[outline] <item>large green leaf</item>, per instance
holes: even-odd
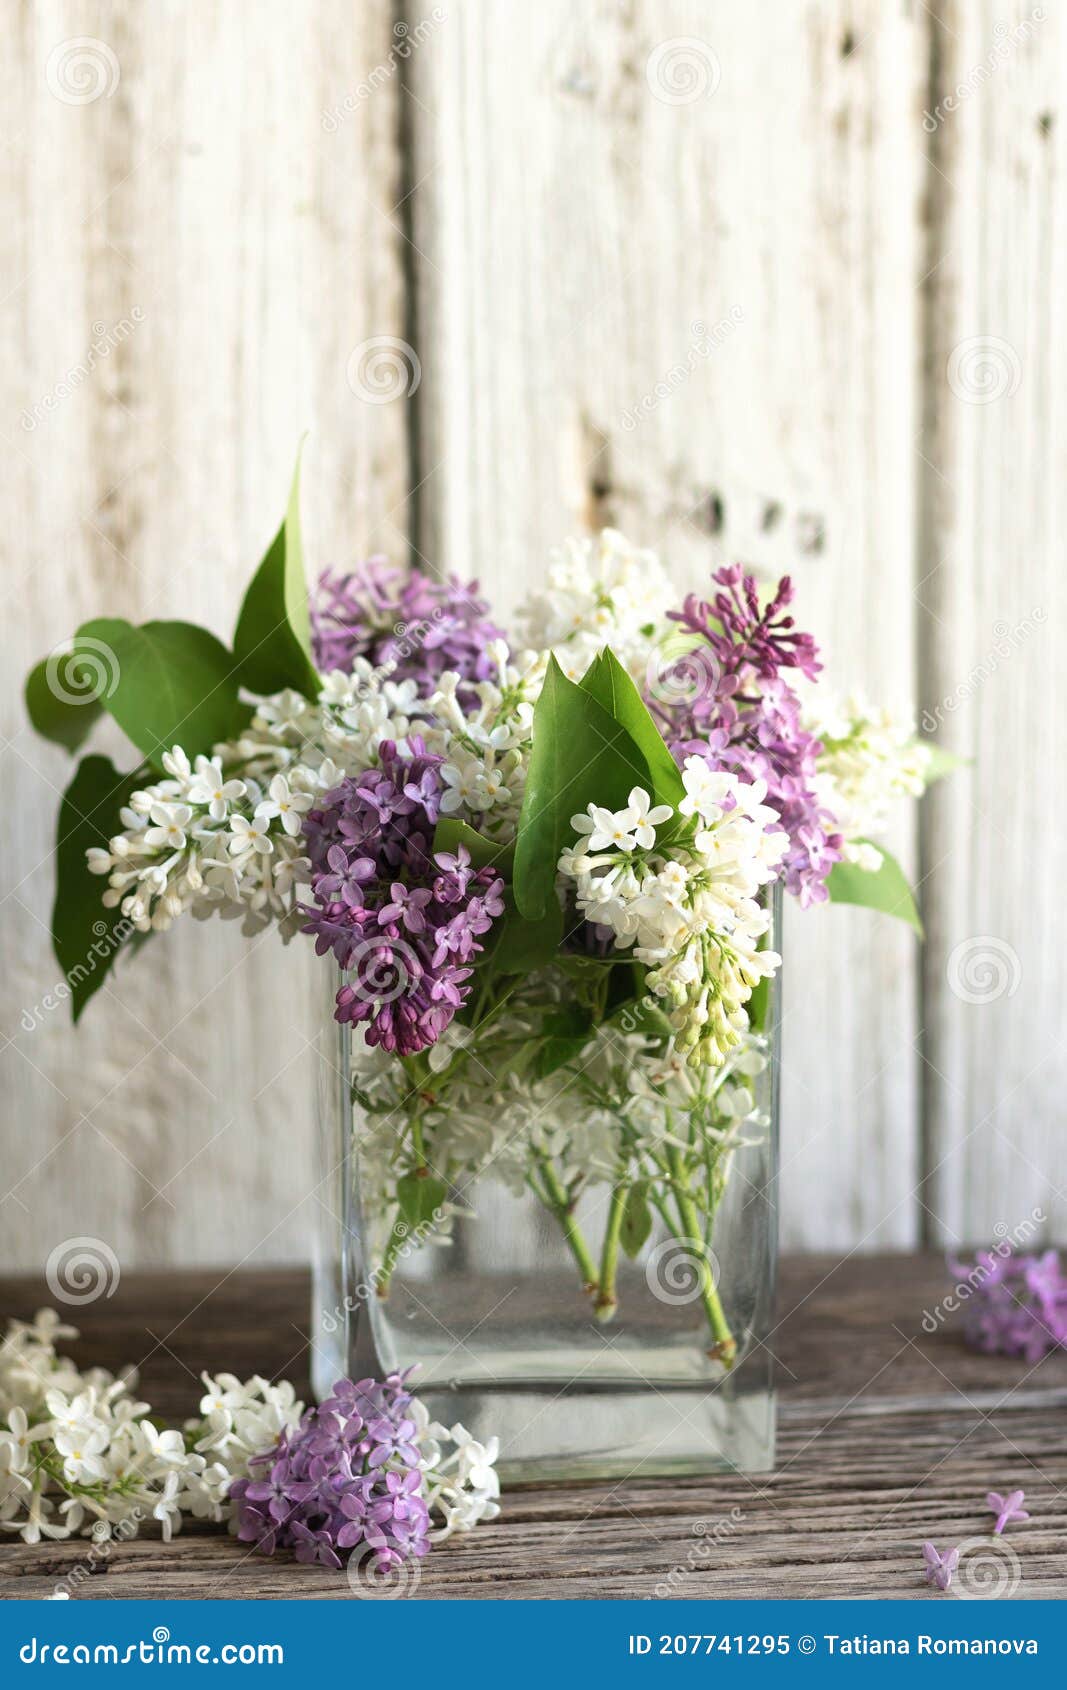
[[[535,710],[532,749],[517,836],[514,875],[515,897],[520,912],[529,919],[541,918],[554,899],[558,858],[565,845],[576,837],[571,817],[585,810],[590,802],[613,809],[623,808],[634,785],[651,790],[654,784],[647,760],[628,730],[605,709],[590,691],[568,680],[553,657]]]
[[[43,737],[73,752],[79,748],[101,714],[101,672],[97,663],[89,661],[85,653],[54,653],[37,664],[30,672],[25,685],[25,702],[32,725]]]
[[[300,461],[298,456],[285,517],[245,595],[233,640],[242,684],[255,693],[270,694],[290,687],[314,699],[321,686],[313,660],[299,512]]]
[[[556,960],[563,932],[563,915],[554,897],[543,916],[530,920],[524,918],[515,907],[510,888],[505,895],[505,914],[495,922],[483,959],[479,959],[478,968],[493,976],[530,974]]]
[[[206,752],[218,741],[231,737],[247,718],[248,710],[240,705],[234,656],[207,630],[185,622],[150,622],[138,627],[118,618],[103,618],[85,623],[74,638],[74,657],[92,652],[101,678],[99,700],[139,750],[159,768],[163,753],[178,743],[191,754]]]
[[[644,757],[652,777],[652,794],[657,802],[677,806],[685,795],[681,773],[633,680],[609,648],[605,648],[593,662],[580,684],[583,689],[589,691],[617,722],[625,728]]]
[[[71,996],[73,1019],[76,1023],[91,997],[103,983],[122,944],[132,941],[130,926],[117,909],[105,909],[101,901],[107,879],[89,873],[85,851],[92,846],[106,847],[109,838],[118,830],[118,812],[135,789],[144,784],[147,772],[144,767],[127,776],[119,773],[107,757],[93,755],[82,759],[62,800],[58,818],[56,890],[52,921],[52,935],[55,954]]]
[[[865,906],[896,917],[906,922],[922,938],[923,928],[913,894],[902,869],[895,859],[879,845],[882,861],[880,868],[874,871],[867,871],[853,864],[841,863],[835,865],[826,881],[831,901]]]

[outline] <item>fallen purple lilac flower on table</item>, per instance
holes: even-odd
[[[1006,1525],[1016,1522],[1027,1522],[1031,1515],[1020,1506],[1025,1499],[1025,1492],[1021,1489],[1017,1489],[1004,1496],[992,1491],[987,1494],[987,1505],[997,1517],[993,1530],[995,1535],[1002,1534]]]
[[[958,1565],[960,1552],[958,1548],[950,1548],[942,1555],[936,1548],[933,1543],[928,1541],[923,1546],[923,1553],[926,1563],[925,1577],[928,1583],[934,1585],[943,1592],[948,1590]]]
[[[229,1493],[236,1506],[236,1536],[266,1555],[290,1547],[299,1561],[338,1570],[347,1551],[368,1551],[373,1570],[383,1573],[427,1554],[433,1542],[498,1514],[499,1483],[493,1466],[497,1453],[496,1439],[482,1447],[459,1425],[450,1432],[430,1423],[425,1410],[406,1388],[408,1374],[392,1374],[385,1380],[338,1381],[329,1397],[304,1413],[298,1427],[284,1429],[274,1446],[249,1460],[250,1477],[236,1479]],[[455,1455],[442,1461],[439,1439],[449,1436],[456,1445]],[[444,1515],[444,1528],[431,1528],[432,1508]]]
[[[959,1279],[961,1288],[968,1287],[964,1323],[964,1339],[973,1348],[985,1353],[1018,1356],[1034,1364],[1054,1349],[1067,1347],[1067,1276],[1061,1268],[1058,1252],[1050,1249],[1039,1256],[1035,1254],[1016,1256],[1005,1245],[978,1252],[972,1265],[948,1257],[949,1270]]]

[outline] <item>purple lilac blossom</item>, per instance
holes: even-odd
[[[412,755],[401,755],[393,741],[382,742],[379,766],[345,780],[304,818],[314,904],[299,905],[320,956],[331,952],[342,969],[353,976],[337,991],[335,1019],[365,1025],[366,1042],[407,1057],[433,1045],[467,999],[473,960],[484,949],[480,942],[504,910],[502,878],[491,868],[472,870],[469,854],[461,844],[456,854],[433,851],[432,838],[439,815],[441,758],[427,754],[423,741],[411,738]]]
[[[319,1407],[307,1410],[295,1431],[285,1430],[274,1447],[252,1458],[249,1465],[260,1475],[233,1481],[229,1494],[236,1503],[237,1537],[267,1555],[282,1547],[293,1548],[297,1560],[339,1569],[343,1550],[367,1549],[375,1569],[383,1572],[428,1552],[429,1513],[423,1495],[414,1421],[407,1415],[413,1400],[406,1388],[407,1374],[392,1374],[384,1382],[340,1380]]]
[[[1034,1364],[1053,1349],[1067,1347],[1067,1280],[1056,1251],[1017,1256],[1001,1245],[978,1253],[972,1266],[949,1257],[949,1270],[968,1291],[964,1320],[964,1339],[973,1348],[987,1353],[1019,1356]]]
[[[352,573],[323,572],[311,611],[316,666],[324,673],[337,668],[349,673],[356,657],[364,657],[375,667],[391,663],[393,680],[414,679],[423,698],[433,694],[444,671],[456,671],[466,683],[490,678],[494,670],[487,652],[488,642],[505,637],[490,617],[488,602],[479,596],[477,580],[465,585],[454,574],[441,581],[416,567],[410,574],[375,556]],[[459,689],[462,703],[464,692],[473,701],[469,688]]]
[[[682,610],[669,616],[705,643],[692,658],[684,655],[678,662],[679,676],[702,673],[701,652],[709,657],[701,685],[686,685],[684,699],[665,703],[649,698],[650,706],[662,722],[664,735],[679,763],[688,755],[702,756],[713,769],[724,769],[747,780],[767,782],[767,803],[775,809],[791,843],[782,868],[786,887],[805,906],[827,899],[826,878],[841,855],[842,840],[834,818],[815,797],[813,780],[820,743],[800,725],[800,701],[783,674],[794,669],[814,680],[821,668],[813,637],[795,628],[792,616],[784,613],[794,594],[789,576],[782,578],[772,599],[761,610],[755,578],[732,565],[712,575],[719,590],[710,603],[688,594]]]

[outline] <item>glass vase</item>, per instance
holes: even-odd
[[[764,1343],[772,1318],[776,1249],[779,975],[749,1005],[753,1030],[710,1081],[715,1095],[684,1111],[656,1094],[640,1095],[641,1134],[653,1151],[622,1166],[612,1165],[615,1123],[588,1091],[589,1044],[553,1070],[554,1087],[532,1112],[523,1082],[475,1065],[471,1077],[494,1120],[496,1154],[483,1164],[427,1168],[436,1199],[421,1217],[409,1175],[406,1213],[382,1196],[391,1143],[404,1148],[434,1086],[421,1084],[394,1110],[369,1113],[359,1101],[362,1034],[332,1020],[332,1002],[323,1008],[317,1064],[321,1214],[312,1307],[313,1385],[321,1398],[337,1379],[416,1368],[413,1383],[435,1420],[464,1425],[477,1440],[500,1439],[500,1472],[507,1480],[600,1478],[727,1470],[764,1471],[773,1465],[775,1416],[771,1353]],[[622,1018],[598,1037],[624,1067],[642,1035]],[[598,1146],[575,1180],[556,1141]],[[781,927],[774,908],[770,944]],[[464,1140],[459,1120],[449,1142]]]

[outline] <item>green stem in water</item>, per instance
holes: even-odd
[[[533,1188],[546,1206],[554,1213],[561,1227],[566,1242],[578,1267],[584,1289],[592,1293],[597,1291],[598,1285],[597,1269],[581,1229],[574,1216],[570,1197],[549,1157],[538,1155],[536,1160],[544,1185],[543,1191],[534,1183]]]
[[[620,1234],[630,1188],[628,1182],[621,1181],[613,1187],[608,1216],[602,1247],[599,1278],[599,1291],[594,1304],[597,1319],[606,1324],[614,1317],[617,1307],[616,1280]]]
[[[698,1247],[694,1267],[699,1277],[701,1301],[715,1342],[708,1352],[709,1358],[721,1361],[726,1368],[732,1367],[737,1351],[737,1343],[731,1331],[715,1286],[711,1267],[705,1250],[703,1230],[688,1185],[682,1155],[675,1146],[668,1146],[667,1153],[672,1179],[672,1188],[682,1230],[682,1238]]]

